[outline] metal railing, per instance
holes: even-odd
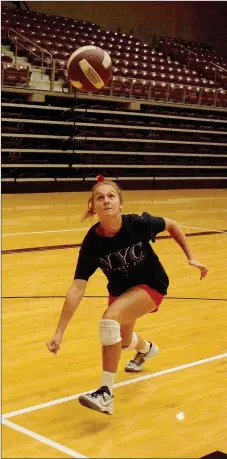
[[[154,100],[158,102],[175,103],[186,104],[203,105],[203,99],[209,97],[209,105],[215,106],[220,105],[217,100],[221,97],[227,99],[227,91],[220,88],[204,87],[184,84],[180,83],[166,82],[154,80],[148,80],[117,76],[111,77],[109,85],[104,87],[96,93],[89,93],[89,96],[100,97],[112,97],[122,99],[129,99],[143,103],[143,101],[150,101]],[[88,94],[73,87],[67,79],[66,70],[61,67],[60,70],[65,72],[64,82],[58,87],[58,91],[84,96]],[[56,92],[56,73],[58,69],[55,58],[52,61],[52,67],[47,67],[50,74],[50,79],[47,83],[47,88],[42,90],[47,91]],[[15,86],[4,80],[4,76],[6,72],[6,68],[13,66],[10,64],[2,64],[2,88]],[[32,90],[36,89],[33,83],[32,87],[28,80],[25,87]],[[33,71],[42,68],[37,66],[31,66]],[[45,72],[46,68],[44,67],[41,69]]]
[[[227,69],[222,67],[218,64],[214,63],[215,62],[210,61],[210,63],[219,69],[223,71],[227,74]]]
[[[188,49],[182,44],[175,42],[174,39],[162,36],[161,38],[164,44],[164,45],[168,45],[168,41],[172,46],[174,46],[175,49],[184,50],[187,55],[187,67],[189,70],[190,66],[190,56],[192,55],[196,57],[197,58],[198,56],[196,52]],[[167,46],[165,50],[166,57],[168,57]]]
[[[174,53],[174,49],[177,50],[184,50],[187,56],[187,68],[190,69],[190,67],[193,71],[193,65],[191,65],[191,58],[192,56],[199,61],[200,60],[198,54],[198,53],[187,48],[184,45],[177,42],[173,39],[164,37],[162,37],[163,42],[166,46],[165,51],[166,55],[168,55],[167,48],[168,42],[174,47],[172,50],[173,54]],[[214,77],[214,82],[217,83],[218,81],[218,75],[220,70],[226,73],[227,76],[227,69],[224,68],[210,60],[207,60],[207,64],[211,64],[216,68],[212,69],[214,73],[213,79]]]
[[[53,60],[53,56],[49,51],[44,48],[41,47],[37,44],[28,38],[18,32],[14,29],[13,30],[12,28],[8,30],[8,38],[14,43],[15,47],[15,63],[17,66],[18,50],[18,45],[36,57],[40,58],[40,56],[33,50],[27,48],[25,44],[26,43],[32,44],[35,48],[39,50],[41,54],[41,68],[43,68],[45,62],[47,65],[52,67]],[[50,57],[50,61],[47,61],[44,57],[46,53]]]
[[[136,100],[140,102],[152,100],[169,103],[179,103],[184,104],[188,103],[192,104],[194,99],[194,105],[202,105],[204,96],[208,95],[210,99],[208,105],[217,106],[218,96],[226,97],[226,107],[227,105],[227,91],[217,88],[205,87],[167,82],[163,82],[154,80],[145,80],[115,76],[111,78],[109,86],[104,88],[99,91],[98,95],[102,96],[103,95],[122,98],[123,97],[129,99]],[[82,92],[74,89],[73,91],[78,94]],[[178,95],[174,95],[174,91],[178,91]]]
[[[226,74],[226,84],[227,82],[227,69],[226,69],[215,63],[211,61],[208,62],[213,65],[215,67],[214,70],[214,80],[216,84],[219,81],[221,81],[217,78],[221,76],[222,76],[223,72]]]

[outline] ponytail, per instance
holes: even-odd
[[[93,205],[92,206],[93,197],[90,197],[88,201],[88,209],[84,214],[81,220],[82,221],[87,220],[85,219],[92,218],[94,216]]]

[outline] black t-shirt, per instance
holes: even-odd
[[[134,214],[130,214],[122,215],[122,226],[118,233],[112,237],[103,237],[97,234],[96,229],[100,223],[97,223],[90,228],[82,243],[75,273],[74,279],[79,279],[88,280],[99,266],[109,281],[107,287],[110,294],[114,296],[119,296],[128,289],[133,286],[141,284],[146,284],[165,295],[169,284],[169,279],[158,257],[150,245],[149,241],[155,242],[155,236],[160,232],[165,231],[165,220],[161,217],[156,217],[144,212],[141,216]]]

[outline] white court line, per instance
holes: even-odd
[[[23,235],[39,234],[54,233],[71,232],[87,230],[90,228],[88,227],[84,228],[75,228],[71,229],[55,230],[40,231],[36,232],[28,232],[12,233],[8,233],[2,234],[2,237],[14,236]]]
[[[144,205],[152,204],[150,205],[159,204],[174,203],[178,204],[180,202],[190,201],[194,200],[195,201],[202,200],[206,200],[211,201],[212,199],[216,201],[217,197],[216,196],[212,197],[213,196],[207,197],[201,197],[197,196],[199,197],[178,198],[172,199],[168,199],[168,201],[162,201],[154,199],[150,200],[148,200],[128,201],[124,200],[124,204],[146,204]],[[30,210],[45,209],[49,208],[55,210],[55,209],[59,209],[61,207],[84,207],[83,203],[79,204],[78,203],[62,204],[58,203],[56,206],[56,204],[38,205],[31,205],[25,206],[27,205],[5,207],[4,206],[3,211],[11,211]],[[221,200],[225,200],[226,202],[226,197],[218,197],[219,202]]]
[[[157,372],[142,376],[132,379],[117,383],[114,386],[114,388],[121,387],[132,384],[142,381],[150,379],[167,374],[168,374],[185,369],[223,358],[227,357],[227,353],[223,353],[215,356],[210,357],[200,360],[178,366]],[[36,405],[26,408],[7,413],[2,416],[2,420],[6,419],[22,414],[34,411],[40,409],[59,404],[69,401],[77,399],[83,393],[79,393],[74,395],[54,400],[44,403]],[[94,391],[95,389],[92,390],[88,392]]]
[[[6,425],[38,441],[67,454],[72,457],[79,458],[89,458],[81,454],[64,446],[34,432],[23,427],[19,425],[7,420],[7,418],[15,416],[20,414],[29,412],[50,406],[56,405],[70,400],[77,399],[80,394],[78,394],[71,396],[67,397],[34,406],[8,413],[2,416],[2,424]],[[114,385],[115,388],[120,387],[149,379],[166,374],[168,374],[184,369],[199,365],[226,357],[227,357],[227,353],[218,355],[172,368],[164,370],[151,374],[144,376],[139,377],[134,379],[121,382]]]
[[[34,439],[66,454],[74,458],[87,458],[87,456],[85,456],[73,450],[66,447],[47,438],[34,432],[23,427],[10,421],[3,419],[2,424],[3,424],[16,430]]]
[[[181,225],[179,222],[179,226],[181,226],[183,228],[187,228],[199,230],[208,231],[214,232],[227,234],[227,231],[219,230],[211,229],[207,229],[199,227],[194,227]]]
[[[22,235],[42,234],[53,233],[72,232],[88,230],[91,228],[89,227],[85,227],[87,228],[75,228],[71,229],[55,230],[40,231],[34,232],[28,232],[12,233],[8,233],[2,234],[2,237],[6,237]],[[206,231],[216,232],[219,233],[223,233],[227,234],[227,231],[218,230],[214,229],[207,229],[199,227],[184,226],[179,223],[179,225],[183,228],[188,228]]]

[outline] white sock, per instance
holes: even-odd
[[[116,373],[109,372],[105,371],[103,371],[101,381],[101,386],[107,386],[112,396],[112,390],[114,383],[116,375]]]
[[[142,353],[147,353],[150,349],[150,342],[145,341],[145,343],[146,343],[144,348],[143,349],[139,349],[139,352]]]

